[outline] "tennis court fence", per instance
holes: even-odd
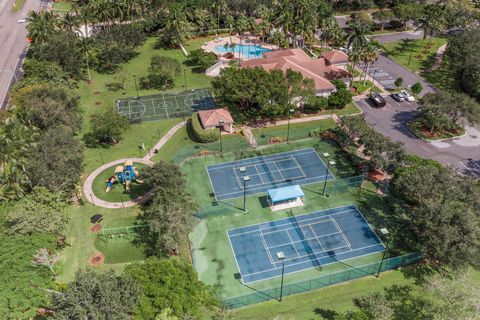
[[[243,206],[243,198],[235,198],[233,199],[223,200],[218,202],[214,201],[212,205],[201,208],[195,213],[195,217],[202,219],[231,214],[241,213]],[[327,182],[327,193],[332,194],[351,192],[355,190],[360,190],[364,180],[364,175],[350,177],[333,179]],[[321,187],[324,183],[320,183],[319,191],[321,191]]]
[[[400,256],[386,259],[382,263],[381,261],[357,267],[353,267],[347,270],[336,272],[321,276],[317,278],[307,280],[293,283],[283,285],[283,295],[286,296],[308,292],[336,284],[369,276],[374,276],[379,271],[384,271],[391,270],[418,262],[422,257],[420,253],[411,253]],[[232,309],[268,301],[280,299],[280,286],[277,287],[263,290],[258,290],[249,294],[237,297],[224,299],[223,303],[225,307]]]

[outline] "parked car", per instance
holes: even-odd
[[[386,102],[385,98],[384,98],[378,93],[374,92],[370,94],[369,97],[370,100],[376,107],[381,108],[385,106],[387,102]]]
[[[401,92],[405,98],[406,101],[411,102],[415,101],[415,97],[408,92],[409,91],[403,90]]]
[[[402,102],[406,100],[406,96],[405,98],[404,94],[400,93],[394,93],[392,94],[391,95],[391,96],[394,100],[398,102]]]

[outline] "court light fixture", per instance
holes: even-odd
[[[381,227],[380,232],[383,236],[384,237],[385,249],[383,253],[382,257],[377,273],[376,277],[378,278],[381,271],[381,269],[383,265],[384,260],[387,252],[387,237],[389,233],[389,230],[386,228],[382,228]]]
[[[250,181],[250,177],[248,176],[244,176],[243,179],[243,211],[246,211],[246,182]]]
[[[283,251],[280,251],[276,253],[277,257],[282,263],[282,267],[281,282],[281,287],[279,300],[281,303],[283,295],[283,289],[284,275],[284,271],[285,263],[284,265],[285,255]]]
[[[285,140],[289,141],[289,135],[290,125],[291,113],[292,113],[296,110],[292,109],[289,109],[288,112],[288,118],[287,133],[287,139]]]
[[[219,130],[220,140],[220,150],[221,154],[223,152],[222,135],[221,130],[222,132],[222,128],[224,124],[224,120],[222,119],[220,119],[219,122],[219,127],[218,125]]]
[[[324,196],[326,196],[325,192],[326,190],[326,185],[329,172],[329,167],[334,165],[337,163],[333,160],[329,160],[327,164],[326,170],[325,174],[324,183],[322,194]]]

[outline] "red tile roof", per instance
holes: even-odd
[[[278,69],[284,71],[290,69],[301,73],[304,78],[308,78],[314,81],[316,90],[332,90],[336,87],[328,80],[349,78],[350,74],[344,70],[333,66],[327,65],[325,59],[313,59],[302,50],[303,49],[290,49],[273,51],[264,53],[265,57],[264,59],[254,59],[240,62],[240,67],[260,67],[268,71],[275,69]]]
[[[332,50],[334,51],[330,51],[322,53],[322,57],[330,64],[343,63],[348,62],[348,55],[341,51],[340,51]]]
[[[234,122],[232,117],[227,108],[219,108],[221,109],[216,109],[199,111],[198,114],[200,118],[200,120],[204,128],[209,128],[216,127],[219,125],[219,121],[222,120],[224,121],[224,124],[231,124]]]

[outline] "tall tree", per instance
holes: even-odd
[[[98,62],[98,58],[99,50],[96,46],[95,42],[92,38],[82,37],[79,42],[79,50],[81,51],[86,63],[87,73],[89,81],[90,84],[92,81],[90,69],[90,64],[93,60],[93,62]]]
[[[27,26],[28,36],[33,44],[44,42],[55,32],[59,25],[59,21],[56,15],[49,11],[45,11],[37,13],[36,11],[30,11],[27,16]]]
[[[208,310],[215,309],[217,304],[210,289],[201,282],[191,265],[175,258],[165,259],[149,258],[143,263],[132,264],[126,267],[125,273],[132,277],[140,286],[142,290],[142,294],[139,299],[139,303],[135,310],[135,315],[136,319],[142,319],[146,320],[155,319],[155,316],[167,308],[171,310],[173,315],[183,319],[198,319],[203,317]]]
[[[126,320],[131,319],[133,308],[137,305],[140,289],[133,279],[127,276],[118,276],[111,270],[105,273],[96,272],[91,270],[81,270],[76,273],[74,281],[70,283],[65,291],[61,292],[56,292],[52,294],[52,308],[55,312],[54,319],[93,319],[104,320],[113,319]]]
[[[166,18],[165,25],[162,31],[162,38],[163,42],[169,46],[177,47],[189,37],[191,32],[192,27],[182,7],[176,6],[170,7],[170,11]]]

